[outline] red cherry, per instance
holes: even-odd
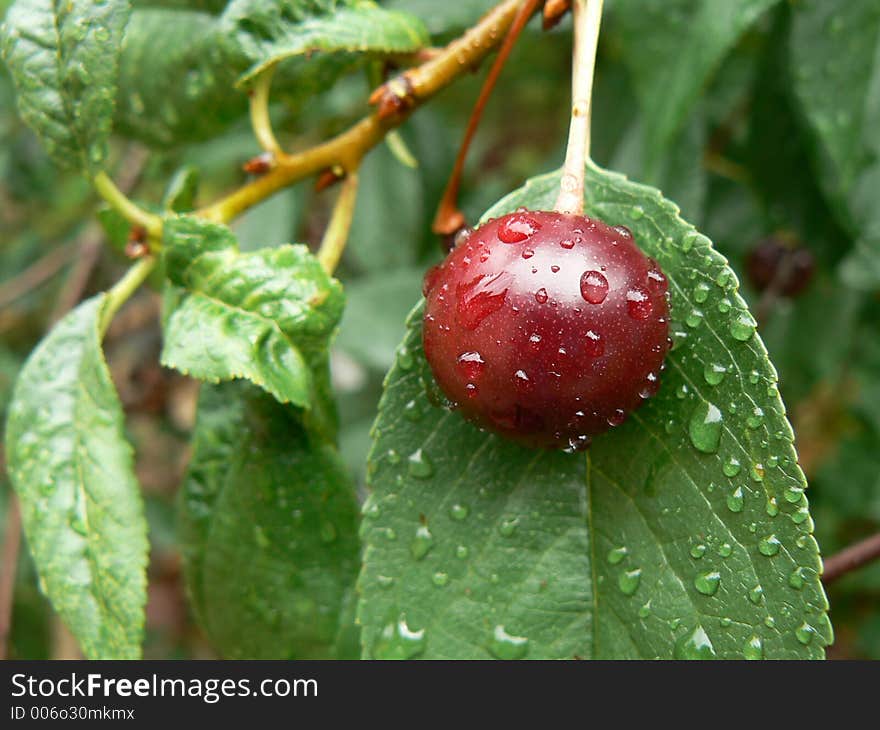
[[[629,230],[584,217],[553,212],[520,211],[486,223],[459,244],[428,277],[423,335],[425,354],[441,390],[474,423],[530,446],[576,450],[587,447],[591,437],[619,424],[657,390],[663,360],[669,348],[667,282],[657,263],[640,252]]]

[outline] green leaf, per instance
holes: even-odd
[[[88,0],[18,0],[9,10],[0,35],[0,47],[14,79],[21,115],[37,134],[57,164],[64,166],[77,166],[90,173],[99,169],[106,156],[117,87],[118,63],[123,34],[130,11],[128,0],[109,0],[99,3]]]
[[[167,8],[144,8],[133,11],[120,64],[120,100],[116,123],[123,134],[159,147],[208,139],[248,113],[247,95],[234,87],[242,75],[291,56],[278,70],[272,83],[273,98],[283,99],[292,108],[300,108],[307,99],[330,88],[340,76],[360,66],[369,56],[412,51],[426,42],[418,26],[410,17],[352,0],[345,2],[287,0],[283,3],[250,0],[231,3],[221,17],[198,11]],[[323,51],[315,57],[306,58],[314,50]]]
[[[721,62],[745,30],[779,0],[667,0],[662,2],[639,0],[616,0],[609,12],[620,34],[623,47],[623,59],[630,69],[645,119],[645,160],[650,179],[655,179],[659,165],[700,95],[701,91]]]
[[[359,279],[346,287],[347,304],[335,345],[363,363],[383,372],[387,371],[393,363],[395,350],[404,333],[404,323],[412,302],[420,293],[424,271],[420,268],[409,268],[390,271]]]
[[[385,384],[370,462],[372,492],[365,506],[362,533],[366,548],[359,588],[364,656],[443,658],[820,658],[832,637],[825,598],[818,576],[821,566],[789,425],[777,390],[776,375],[738,291],[736,278],[725,262],[655,189],[636,184],[619,175],[590,166],[587,177],[587,212],[610,223],[629,226],[642,249],[659,261],[669,280],[675,342],[659,393],[623,425],[596,439],[586,456],[525,449],[467,424],[458,414],[432,405],[439,401],[421,347],[421,305],[413,313],[400,355]],[[487,218],[520,208],[551,209],[559,186],[559,172],[534,179],[486,213]],[[714,406],[721,421],[716,429],[702,425]]]
[[[229,658],[266,659],[352,658],[350,650],[337,653],[336,643],[354,630],[350,614],[345,618],[345,604],[353,591],[359,553],[357,534],[357,506],[351,481],[334,448],[307,435],[294,410],[279,404],[247,384],[236,383],[202,388],[193,456],[180,498],[182,539],[188,588],[197,617],[215,647]]]
[[[146,526],[139,489],[134,475],[131,450],[124,437],[124,416],[100,347],[99,322],[106,300],[103,294],[86,301],[60,321],[30,356],[16,384],[7,424],[6,449],[9,472],[20,501],[25,532],[46,595],[75,636],[87,658],[132,659],[140,656],[146,598],[145,570],[148,556]]]
[[[162,363],[199,379],[216,382],[239,378],[249,379],[280,400],[306,408],[311,407],[317,387],[311,372],[324,360],[329,341],[339,321],[344,303],[340,284],[328,276],[305,246],[283,246],[241,254],[229,228],[182,215],[165,219],[163,251],[170,286],[167,293]]]
[[[180,167],[172,178],[163,196],[162,207],[167,210],[181,213],[193,210],[195,206],[195,201],[198,191],[200,177],[198,168],[190,165]]]
[[[125,43],[120,62],[120,91],[116,125],[122,134],[161,147],[209,138],[247,112],[247,97],[233,89],[237,76],[247,67],[247,60],[239,48],[223,31],[218,18],[206,13],[160,8],[148,8],[133,11],[126,33]]]
[[[286,59],[316,53],[364,53],[386,55],[412,52],[428,44],[428,37],[423,25],[413,16],[380,8],[370,0],[233,0],[223,14],[228,34],[233,34],[253,64],[240,80],[248,82],[268,68]]]
[[[839,4],[806,0],[793,6],[790,48],[794,92],[817,142],[818,180],[837,208],[843,225],[857,239],[855,251],[843,265],[847,283],[873,289],[880,283],[880,215],[876,203],[876,192],[880,183],[880,6],[872,0],[854,0]]]

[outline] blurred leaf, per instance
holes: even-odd
[[[387,371],[393,363],[395,350],[405,331],[404,323],[412,302],[419,296],[424,272],[421,268],[407,268],[358,279],[346,287],[347,306],[344,312],[336,345],[359,361],[382,372]]]
[[[366,549],[359,585],[365,656],[396,658],[572,658],[820,658],[831,638],[825,597],[818,578],[820,563],[789,425],[777,392],[775,373],[725,262],[657,191],[596,168],[588,168],[587,211],[611,223],[628,225],[645,251],[658,260],[670,281],[671,307],[676,341],[659,393],[621,427],[596,439],[586,457],[525,449],[475,428],[456,414],[433,406],[425,391],[433,384],[421,348],[421,306],[412,313],[409,332],[386,384],[371,455],[371,486],[362,533]],[[486,213],[487,218],[523,207],[550,209],[558,191],[559,173],[534,179]],[[710,404],[715,406],[718,419],[705,426]],[[714,386],[703,374],[711,364]]]
[[[431,34],[442,34],[460,30],[472,26],[487,12],[498,4],[498,0],[456,0],[452,2],[439,2],[435,0],[386,0],[383,4],[390,9],[403,11],[411,13],[419,18],[424,22]]]
[[[198,169],[192,166],[187,165],[178,169],[172,178],[164,194],[162,205],[164,209],[180,213],[192,210],[195,206],[195,201],[198,190],[200,176]]]
[[[120,92],[117,113],[117,123],[121,133],[159,147],[209,138],[247,111],[247,97],[233,89],[237,77],[247,66],[247,59],[222,28],[218,19],[206,13],[160,8],[149,8],[133,11],[126,33],[124,49],[120,61]]]
[[[708,80],[743,33],[777,0],[617,0],[611,6],[612,18],[620,33],[623,46],[623,58],[632,73],[635,89],[642,108],[645,133],[645,157],[646,179],[656,182],[661,161],[693,108]]]
[[[793,6],[793,19],[790,43],[794,90],[818,144],[818,180],[840,211],[843,224],[857,239],[855,250],[844,264],[843,271],[848,284],[875,289],[880,282],[880,214],[876,201],[880,178],[880,5],[874,0],[850,0],[844,3],[831,3],[814,0],[805,0]]]
[[[357,505],[350,480],[334,449],[309,437],[292,409],[284,407],[245,383],[203,387],[192,459],[181,496],[181,529],[188,587],[199,621],[216,648],[229,658],[270,659],[353,658],[350,653],[337,654],[336,638],[352,630],[343,619],[344,602],[353,589],[359,552],[357,537]]]
[[[386,147],[380,146],[371,152],[359,171],[360,183],[354,218],[345,255],[345,261],[362,271],[386,273],[397,268],[413,265],[418,259],[419,251],[413,243],[421,238],[425,212],[419,171],[403,166]]]
[[[386,55],[412,52],[428,44],[426,31],[420,21],[413,16],[384,9],[369,0],[232,0],[223,15],[227,33],[234,36],[253,64],[242,78],[243,82],[251,81],[265,69],[294,56],[309,56],[315,53],[369,53]]]
[[[18,378],[7,424],[6,450],[11,480],[18,494],[27,541],[39,572],[43,589],[89,658],[130,659],[140,657],[146,597],[145,573],[148,549],[141,497],[133,471],[131,450],[124,437],[123,413],[101,350],[98,323],[106,300],[102,294],[85,302],[59,322],[28,359]]]
[[[117,82],[119,53],[130,10],[128,0],[109,0],[99,3],[88,0],[70,0],[60,3],[49,0],[18,0],[9,9],[0,36],[0,47],[15,84],[20,112],[39,137],[56,163],[63,167],[77,166],[90,173],[101,167],[107,152],[107,142],[111,129]]]
[[[166,298],[162,363],[194,377],[215,382],[245,377],[282,401],[309,409],[316,391],[312,370],[317,361],[325,362],[329,340],[338,323],[344,303],[340,284],[328,276],[306,247],[288,245],[247,253],[239,253],[234,236],[227,227],[201,221],[192,217],[180,216],[165,219],[163,251],[170,286]]]
[[[274,245],[289,241],[293,238],[305,213],[303,202],[303,187],[293,187],[280,192],[259,205],[247,211],[233,223],[233,229],[239,242],[239,246],[242,251],[252,251],[262,247]]]
[[[823,197],[817,178],[804,172],[810,167],[811,146],[798,117],[792,93],[792,81],[786,39],[790,29],[790,14],[786,6],[782,6],[776,15],[756,68],[744,157],[749,169],[751,186],[763,205],[765,233],[781,230],[793,231],[807,248],[831,262],[839,261],[850,246],[850,242],[835,221]]]

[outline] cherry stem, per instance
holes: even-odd
[[[450,236],[465,225],[465,218],[458,206],[459,191],[466,158],[489,98],[516,42],[525,26],[541,4],[542,0],[526,0],[517,13],[507,33],[494,62],[485,80],[472,112],[447,185],[437,211],[432,227],[433,233]]]
[[[269,99],[271,83],[276,67],[272,65],[259,75],[252,90],[249,107],[251,124],[255,137],[263,150],[274,156],[282,154],[282,150],[274,134],[269,113]]]
[[[574,21],[574,39],[571,120],[567,150],[560,183],[560,192],[555,204],[555,211],[563,213],[582,215],[584,207],[585,169],[590,152],[590,125],[593,81],[603,0],[575,0],[573,7]]]
[[[358,188],[358,178],[357,171],[353,170],[348,172],[342,183],[340,192],[334,207],[332,215],[322,240],[317,256],[318,260],[328,274],[332,274],[336,268],[340,260],[346,244],[354,215]]]

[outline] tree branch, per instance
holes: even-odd
[[[411,69],[380,87],[381,94],[373,94],[376,99],[385,98],[388,102],[344,132],[329,141],[299,153],[278,155],[275,167],[264,175],[211,205],[197,211],[197,215],[212,221],[225,223],[288,185],[333,166],[340,166],[347,172],[355,170],[366,153],[380,142],[390,130],[402,124],[418,106],[475,66],[500,43],[525,0],[505,0],[485,15],[476,25],[420,66]]]
[[[871,562],[880,558],[880,532],[847,548],[825,560],[822,580],[826,585],[846,574]]]

